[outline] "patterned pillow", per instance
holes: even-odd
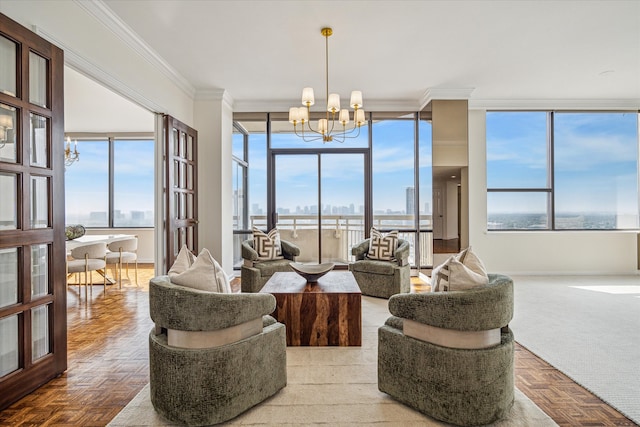
[[[258,254],[258,260],[266,260],[283,259],[281,248],[281,242],[279,232],[275,227],[266,234],[257,228],[253,226],[253,240],[254,248]]]
[[[456,255],[451,257],[438,267],[434,268],[431,278],[431,286],[433,292],[469,290],[469,289],[488,285],[488,276],[484,265],[477,255],[469,247]]]
[[[381,233],[376,229],[372,227],[370,235],[370,243],[369,250],[367,254],[367,258],[372,259],[390,261],[394,259],[394,255],[398,245],[398,232],[397,230],[384,234]]]

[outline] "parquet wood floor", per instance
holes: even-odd
[[[122,290],[110,285],[105,298],[101,286],[94,286],[93,295],[87,304],[84,297],[79,301],[76,285],[68,290],[68,370],[61,376],[53,380],[0,413],[0,426],[105,426],[137,394],[148,381],[148,334],[152,326],[148,311],[148,280],[154,275],[152,265],[141,265],[139,269],[139,287],[126,282]],[[516,344],[515,360],[516,386],[561,426],[632,426],[636,425],[586,390],[521,346]],[[418,280],[413,282],[413,291],[420,291],[422,285]],[[231,288],[239,292],[239,280],[234,280]],[[96,282],[101,283],[100,278],[96,277]]]

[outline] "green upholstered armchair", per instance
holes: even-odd
[[[441,292],[395,295],[389,299],[389,309],[392,315],[378,331],[378,388],[402,403],[439,420],[462,426],[489,424],[508,415],[514,401],[514,336],[508,325],[513,316],[513,282],[508,276],[489,274],[489,285],[462,291]]]
[[[252,239],[242,241],[241,249],[241,253],[243,260],[243,264],[241,268],[241,291],[246,293],[250,292],[254,293],[259,292],[272,275],[276,272],[284,272],[293,271],[290,266],[290,262],[295,261],[295,257],[300,255],[300,251],[299,247],[292,243],[281,239],[281,248],[284,259],[272,260],[258,260],[258,254],[254,248]]]
[[[149,293],[150,315],[155,324],[149,335],[150,397],[155,410],[170,421],[191,426],[211,425],[230,420],[273,395],[286,385],[286,341],[285,326],[269,315],[275,308],[275,297],[269,294],[216,293],[203,291],[172,284],[167,276],[160,276],[150,280]]]
[[[394,254],[394,260],[388,261],[368,259],[365,255],[369,252],[370,239],[367,239],[352,248],[352,253],[355,257],[355,262],[349,264],[349,269],[353,274],[361,290],[362,294],[376,297],[387,298],[395,294],[402,293],[408,293],[410,290],[410,266],[408,262],[410,247],[410,243],[403,239],[398,239],[398,246]]]

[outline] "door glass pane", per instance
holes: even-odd
[[[173,155],[178,157],[179,153],[179,132],[175,127],[172,131],[173,136],[172,141],[173,139]]]
[[[48,217],[49,198],[48,183],[48,177],[31,176],[31,207],[30,205],[31,214],[30,220],[31,220],[30,228],[46,228],[49,226]]]
[[[50,353],[49,326],[49,314],[48,305],[42,305],[32,309],[31,313],[32,317],[32,361],[35,361]]]
[[[0,203],[0,230],[13,230],[17,229],[17,177],[13,174],[6,174],[0,173],[0,194],[2,194],[2,203]]]
[[[322,154],[321,159],[322,229],[322,262],[348,263],[352,259],[351,248],[362,241],[364,236],[364,154]]]
[[[187,135],[187,158],[190,162],[194,160],[194,140],[193,136],[189,135]]]
[[[32,270],[31,274],[32,280],[31,293],[32,291],[32,297],[38,297],[46,295],[49,293],[49,287],[48,272],[49,268],[48,245],[46,244],[32,245]]]
[[[29,57],[29,101],[37,106],[47,107],[47,60],[32,52],[30,52]]]
[[[47,146],[48,124],[48,120],[44,117],[30,113],[30,136],[31,158],[31,165],[35,166],[46,167],[48,166],[48,151]]]
[[[16,43],[0,35],[0,92],[13,96],[16,96],[17,79],[16,78],[16,61],[17,47]]]
[[[318,201],[318,155],[282,155],[275,158],[276,180],[275,184],[276,204],[276,211],[278,215],[277,227],[280,231],[281,239],[291,242],[300,247],[300,255],[296,260],[300,262],[308,262],[315,263],[319,262],[318,241],[319,212]]]
[[[18,369],[19,368],[18,361],[18,315],[14,315],[0,319],[0,377],[4,376]]]
[[[0,161],[15,163],[17,153],[16,140],[17,118],[16,109],[7,105],[0,104]]]
[[[77,146],[81,159],[65,169],[65,175],[65,218],[66,224],[81,224],[87,227],[108,227],[109,191],[109,145],[107,140],[79,140]]]
[[[18,301],[18,248],[8,248],[6,249],[0,249],[0,308],[17,303]]]

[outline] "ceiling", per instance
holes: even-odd
[[[314,87],[317,99],[324,98],[324,40],[319,31],[324,26],[333,26],[334,34],[329,40],[329,91],[340,93],[344,106],[351,90],[363,91],[365,110],[414,110],[424,106],[430,93],[463,90],[470,91],[470,102],[541,100],[626,100],[635,105],[640,99],[640,1],[526,1],[522,0],[502,1],[313,1],[101,0],[116,16],[115,21],[145,44],[191,87],[195,92],[223,88],[233,100],[235,111],[249,111],[259,105],[299,105],[302,86]]]

